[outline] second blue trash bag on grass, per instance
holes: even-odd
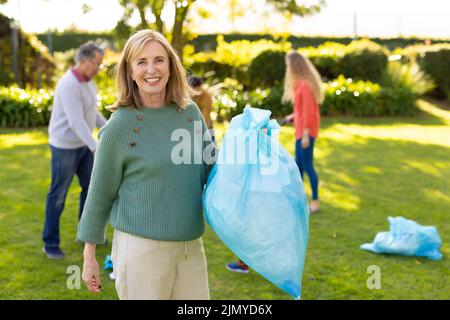
[[[411,220],[409,220],[403,217],[388,217],[390,228],[389,232],[381,232],[377,234],[373,242],[361,245],[360,249],[371,251],[377,253],[384,253],[411,256],[416,256],[425,257],[431,260],[440,260],[442,257],[440,250],[442,243],[437,230],[434,226],[423,226]]]
[[[243,113],[233,118],[222,142],[217,161],[212,170],[205,188],[203,202],[206,219],[219,238],[242,260],[254,270],[296,299],[301,297],[301,284],[308,238],[309,212],[307,198],[297,165],[291,156],[278,141],[279,124],[274,120],[270,120],[271,111],[246,107]],[[261,130],[267,129],[266,134]]]

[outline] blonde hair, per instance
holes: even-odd
[[[284,90],[282,100],[284,102],[294,102],[294,98],[295,86],[298,80],[303,79],[308,83],[312,90],[314,98],[317,104],[319,105],[324,101],[323,84],[320,75],[309,59],[296,51],[291,51],[285,55],[286,69],[284,84]]]
[[[169,57],[169,65],[170,75],[166,87],[165,104],[175,103],[180,108],[185,109],[187,105],[191,103],[190,95],[192,90],[188,84],[185,70],[175,50],[164,36],[158,32],[148,29],[144,29],[135,33],[128,39],[122,52],[121,57],[117,65],[116,76],[118,84],[119,96],[118,100],[108,108],[114,111],[121,107],[126,107],[130,106],[139,109],[143,107],[137,85],[131,75],[131,63],[139,54],[147,43],[154,41],[159,42],[165,49]]]

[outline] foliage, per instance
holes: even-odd
[[[290,35],[286,38],[280,37],[279,35],[261,34],[229,33],[224,35],[224,40],[228,42],[243,40],[256,41],[262,39],[278,42],[278,41],[285,40],[292,43],[293,48],[317,47],[327,42],[332,42],[347,45],[355,39],[348,37],[336,37],[314,36],[296,36]],[[373,37],[371,40],[391,50],[424,43],[425,39],[413,37],[391,38],[381,38]],[[216,51],[217,41],[217,34],[201,34],[188,43],[194,46],[196,52],[211,51]],[[444,43],[450,43],[450,39],[436,39],[435,42]]]
[[[233,117],[243,112],[243,110],[246,106],[250,106],[264,109],[268,109],[272,111],[273,116],[281,116],[289,113],[292,108],[289,104],[281,104],[282,89],[278,87],[263,89],[258,88],[250,91],[244,91],[242,86],[234,80],[228,78],[224,80],[224,85],[221,90],[220,94],[213,97],[213,106],[217,115],[217,120],[220,121],[229,120]]]
[[[15,31],[12,27],[12,20],[0,13],[0,50],[1,54],[0,63],[0,85],[10,85],[16,82],[21,86],[26,86],[39,87],[52,85],[53,76],[55,67],[53,57],[48,53],[48,49],[34,36],[26,33],[19,29]],[[13,35],[16,35],[17,45],[16,51],[12,43]],[[15,69],[15,63],[17,63],[17,69]]]
[[[395,82],[392,79],[390,85],[381,86],[378,84],[367,81],[354,81],[350,78],[346,79],[343,75],[334,81],[326,84],[326,97],[321,109],[321,114],[325,115],[329,115],[374,116],[409,116],[417,114],[416,102],[417,96],[408,86],[404,85],[399,81]]]
[[[320,107],[320,111],[322,115],[328,115],[333,116],[340,115],[363,116],[379,116],[383,115],[382,108],[381,94],[380,96],[381,89],[380,85],[373,83],[360,80],[358,81],[354,81],[350,78],[347,79],[342,75],[334,81],[325,84],[325,99],[323,103]]]
[[[15,86],[10,87],[0,87],[0,127],[29,127],[44,126],[48,125],[53,104],[54,91],[42,89],[22,89]],[[98,97],[98,108],[108,119],[111,113],[105,108],[114,103],[117,98],[117,92],[113,86],[107,88],[98,90],[97,99]]]
[[[116,75],[115,73],[117,64],[120,58],[120,54],[111,50],[106,49],[103,60],[103,68],[99,71],[94,80],[98,88],[102,90],[112,90],[112,89],[116,90],[117,86]]]
[[[345,54],[346,50],[346,46],[340,43],[332,42],[327,42],[317,47],[308,47],[302,48],[297,50],[298,52],[307,56],[318,71],[321,76],[325,81],[329,79],[333,79],[343,72],[341,63],[340,62]]]
[[[364,117],[387,116],[409,116],[417,114],[416,101],[419,92],[412,89],[412,81],[419,81],[403,74],[403,76],[389,80],[384,87],[379,84],[361,80],[355,81],[351,78],[346,78],[342,75],[333,81],[325,83],[325,100],[320,107],[321,114],[328,116],[347,116]],[[241,113],[246,105],[271,110],[274,117],[282,117],[292,113],[292,105],[288,103],[282,103],[281,99],[283,92],[282,86],[275,86],[262,89],[258,88],[254,90],[243,90],[243,86],[233,80],[227,78],[221,91],[214,99],[215,112],[217,112],[219,121],[229,120],[234,116]],[[423,87],[429,89],[427,80],[421,79]],[[388,73],[384,76],[388,78]]]
[[[10,87],[0,87],[0,127],[29,127],[40,126],[48,124],[53,98],[53,92],[48,92],[43,89],[38,90],[34,89],[21,89],[16,86]]]
[[[117,43],[118,38],[127,39],[133,29],[127,23],[117,24],[111,32],[88,32],[80,30],[66,30],[62,32],[52,32],[53,51],[64,51],[75,48],[88,41],[94,41],[98,39],[112,43]],[[263,39],[275,42],[286,41],[292,43],[293,48],[317,47],[328,42],[337,43],[347,45],[355,39],[348,37],[335,37],[313,36],[297,36],[289,35],[287,38],[279,35],[262,34],[229,33],[231,34],[223,34],[224,41],[229,42],[241,40],[247,40],[251,42],[257,41]],[[187,44],[194,46],[194,52],[211,52],[216,50],[217,44],[217,34],[203,34],[187,39]],[[391,50],[424,44],[425,39],[412,37],[404,38],[375,38],[371,40]],[[47,43],[48,33],[41,33],[36,35],[39,40],[43,43]],[[435,39],[435,43],[450,43],[449,39]],[[116,49],[122,48],[124,41],[120,41],[121,45],[116,45]],[[120,33],[118,29],[122,30]]]
[[[363,40],[353,40],[350,44],[346,45],[334,42],[327,42],[317,47],[309,47],[298,49],[299,52],[305,54],[311,61],[325,80],[337,78],[340,74],[357,79],[375,81],[379,81],[386,68],[389,54],[389,50],[382,46],[370,40],[365,39]]]
[[[420,66],[421,70],[427,73],[436,84],[435,90],[431,93],[438,98],[445,98],[450,99],[450,77],[448,76],[450,69],[450,44],[446,43],[439,43],[432,45],[422,45],[410,46],[403,49],[398,49],[394,51],[394,53],[400,55],[402,63],[416,63]]]
[[[181,53],[191,35],[188,27],[190,15],[196,1],[194,0],[177,0],[172,2],[161,0],[118,0],[124,9],[124,14],[118,25],[119,29],[124,29],[130,25],[130,19],[134,13],[138,13],[140,20],[139,24],[136,28],[130,27],[133,31],[151,26],[146,17],[149,12],[155,17],[154,28],[168,37],[176,50]],[[273,5],[274,12],[281,12],[285,17],[311,15],[320,11],[324,4],[324,0],[319,0],[317,4],[311,5],[305,4],[292,0],[266,0],[264,1]],[[175,10],[174,14],[175,18],[170,32],[161,17],[163,11],[169,8],[169,6]],[[231,1],[230,5],[232,18],[241,15],[237,6],[237,2]],[[198,18],[206,17],[209,13],[203,8],[194,7],[199,11]]]
[[[417,64],[413,63],[407,64],[402,64],[396,61],[388,63],[388,68],[386,69],[382,77],[381,83],[386,87],[403,87],[407,89],[413,93],[417,98],[422,95],[426,94],[435,88],[435,85],[431,77],[422,71]]]
[[[107,47],[114,48],[113,42],[114,43],[113,35],[115,31],[109,32],[88,32],[80,30],[67,30],[59,32],[50,30],[45,33],[38,34],[37,37],[41,42],[48,45],[49,37],[51,37],[51,40],[53,51],[64,52],[71,49],[76,49],[83,44],[89,41],[92,41],[102,45],[102,46]]]
[[[285,72],[285,59],[286,51],[281,51],[268,50],[263,52],[253,59],[250,64],[248,70],[249,82],[247,86],[251,88],[262,87],[269,87],[278,86],[282,84],[284,78]]]
[[[302,17],[316,13],[320,12],[321,8],[326,5],[324,0],[317,1],[315,4],[309,5],[298,5],[298,1],[292,0],[267,0],[267,2],[273,5],[278,11],[283,13],[288,16],[295,15]]]
[[[248,71],[249,66],[254,59],[263,52],[269,50],[284,52],[288,51],[291,47],[290,43],[286,42],[275,42],[263,39],[253,42],[245,40],[226,42],[223,36],[218,36],[217,39],[218,46],[216,52],[203,52],[194,54],[184,62],[192,72],[196,73],[205,78],[211,77],[223,81],[227,76],[235,79],[247,86],[251,84],[254,79],[249,76]]]
[[[245,40],[226,42],[221,34],[217,39],[218,46],[217,47],[214,59],[219,62],[228,64],[234,67],[240,67],[249,65],[253,59],[263,52],[269,50],[287,51],[291,48],[290,43],[284,42],[275,42],[264,39],[252,42]]]
[[[389,50],[369,40],[355,40],[346,47],[345,54],[340,62],[342,65],[342,74],[348,77],[352,77],[358,79],[374,81],[379,81],[387,66]]]
[[[423,70],[433,78],[437,85],[437,89],[436,95],[445,98],[450,99],[450,79],[449,75],[450,69],[450,44],[444,48],[436,50],[428,50],[422,53],[417,59],[418,63]]]
[[[245,40],[227,42],[220,35],[217,40],[218,45],[216,52],[202,52],[193,54],[185,61],[187,66],[194,72],[202,76],[207,75],[221,81],[227,77],[231,77],[244,84],[247,89],[253,89],[261,85],[277,85],[282,81],[284,74],[284,63],[283,54],[292,49],[291,43],[284,41],[276,42],[264,39],[252,42]],[[387,65],[389,51],[379,45],[368,40],[356,40],[347,46],[337,43],[328,42],[316,48],[310,47],[298,49],[299,52],[306,55],[316,67],[324,80],[333,79],[342,74],[357,79],[379,81]],[[256,59],[260,55],[262,56]]]
[[[419,300],[448,299],[448,275],[450,268],[450,226],[448,219],[450,168],[448,153],[450,130],[450,111],[437,113],[439,117],[428,114],[412,119],[399,118],[365,119],[324,117],[315,149],[315,165],[321,180],[321,213],[310,217],[310,235],[303,278],[303,300]],[[0,242],[0,299],[23,300],[117,300],[114,281],[109,279],[109,271],[102,269],[104,257],[111,254],[112,227],[108,227],[107,235],[110,245],[96,247],[103,289],[100,295],[89,293],[82,281],[78,290],[67,286],[76,274],[68,273],[68,266],[79,266],[81,275],[83,246],[75,242],[78,219],[77,214],[80,189],[76,178],[68,192],[64,212],[61,217],[61,247],[67,259],[50,261],[43,255],[41,238],[46,193],[50,182],[50,153],[46,128],[29,130],[15,129],[0,129]],[[208,226],[203,239],[208,265],[208,274],[211,298],[219,300],[289,300],[288,296],[252,270],[246,275],[229,272],[224,264],[237,259]],[[386,217],[402,215],[423,225],[434,225],[442,237],[444,260],[437,262],[421,258],[374,254],[358,249],[360,244],[372,241],[377,232],[388,229]],[[367,267],[378,264],[382,271],[382,290],[367,289]],[[290,125],[281,129],[279,139],[285,148],[294,156],[294,130]],[[219,140],[228,127],[216,123],[215,128]],[[310,192],[308,178],[305,174],[305,186],[308,196]]]
[[[162,18],[162,12],[169,7],[166,6],[173,4],[163,0],[119,0],[119,4],[123,7],[124,11],[122,17],[115,28],[119,31],[115,33],[121,45],[122,45],[131,32],[143,29],[150,28],[154,29],[167,36],[171,40],[173,47],[179,52],[181,53],[186,40],[187,31],[184,27],[187,16],[190,9],[195,0],[175,1],[173,2],[175,11],[175,20],[172,26],[172,30],[168,32],[168,27]],[[140,21],[138,25],[134,27],[129,24],[132,19],[134,13],[138,14]],[[150,23],[147,18],[148,13],[151,13],[155,18],[155,23]]]

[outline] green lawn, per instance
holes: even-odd
[[[415,118],[379,118],[373,119],[323,118],[321,135],[317,142],[316,165],[320,178],[321,212],[310,219],[310,238],[303,280],[303,299],[450,299],[450,218],[450,111],[420,100],[422,114]],[[104,290],[101,295],[92,295],[82,286],[81,290],[67,288],[67,268],[72,265],[82,266],[82,245],[75,243],[79,187],[75,179],[68,196],[61,222],[62,249],[66,252],[66,260],[49,261],[41,251],[41,236],[46,195],[50,181],[50,154],[47,144],[47,128],[29,130],[0,129],[0,160],[2,164],[0,171],[0,299],[116,299],[114,281],[107,279],[108,272],[102,272]],[[443,261],[430,261],[423,258],[377,255],[359,249],[360,244],[372,241],[376,233],[388,229],[387,216],[403,216],[425,225],[433,225],[437,227],[443,242]],[[234,260],[234,256],[208,227],[204,240],[208,262],[211,299],[291,299],[252,270],[247,276],[225,270],[224,264]],[[367,267],[377,265],[381,270],[381,290],[369,290],[366,285],[368,276]],[[285,147],[293,154],[293,127],[284,127],[280,138]],[[110,250],[110,246],[98,248],[97,260],[101,263]],[[112,240],[112,228],[108,228],[108,239]],[[223,134],[224,126],[217,129]],[[305,186],[310,194],[308,181]]]

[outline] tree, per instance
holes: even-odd
[[[183,37],[183,29],[187,15],[192,4],[196,0],[187,0],[179,1],[175,0],[119,0],[120,5],[124,8],[124,15],[117,25],[122,32],[125,31],[127,23],[135,11],[139,12],[140,22],[136,29],[142,29],[151,27],[164,34],[171,39],[172,44],[177,51],[181,53],[182,48],[185,41]],[[169,4],[169,1],[171,1],[175,8],[175,20],[171,32],[167,33],[164,23],[161,17],[164,7]],[[149,23],[147,19],[147,14],[150,13],[155,17],[155,23]]]
[[[124,8],[124,14],[120,22],[125,24],[130,19],[132,15],[135,10],[139,13],[140,21],[138,28],[141,29],[151,27],[153,27],[157,30],[162,33],[164,33],[164,27],[163,22],[161,18],[162,11],[166,3],[166,0],[119,0],[119,4]],[[147,12],[149,11],[153,14],[155,18],[155,22],[153,26],[148,22],[147,17]]]
[[[81,7],[82,11],[84,15],[90,12],[91,10],[92,12],[92,7],[87,4],[88,3],[83,3],[83,5]]]
[[[177,51],[181,54],[187,39],[187,24],[189,12],[196,0],[119,0],[119,2],[124,9],[124,14],[122,18],[118,23],[117,27],[123,31],[128,25],[128,21],[136,9],[139,14],[140,20],[139,29],[151,27],[166,35],[170,39],[172,44]],[[273,5],[274,9],[289,18],[293,16],[301,16],[301,17],[319,12],[325,4],[325,0],[317,0],[317,3],[313,5],[298,4],[296,0],[264,0],[269,4]],[[175,11],[175,18],[171,33],[167,31],[161,16],[163,9],[170,4],[174,5]],[[236,17],[242,15],[237,8],[237,1],[230,1],[231,10],[230,17],[233,22]],[[150,24],[147,19],[147,13],[151,13],[155,17],[155,22]],[[204,9],[201,15],[205,16]]]
[[[296,0],[267,0],[265,1],[273,5],[279,12],[283,13],[286,17],[294,16],[298,16],[302,17],[320,12],[321,8],[326,5],[324,0],[319,0],[316,4],[312,5],[299,5]]]
[[[172,36],[172,44],[177,51],[182,57],[182,52],[184,45],[186,41],[185,37],[183,37],[183,29],[185,21],[191,6],[196,0],[184,0],[182,1],[175,1],[175,19],[173,27]]]

